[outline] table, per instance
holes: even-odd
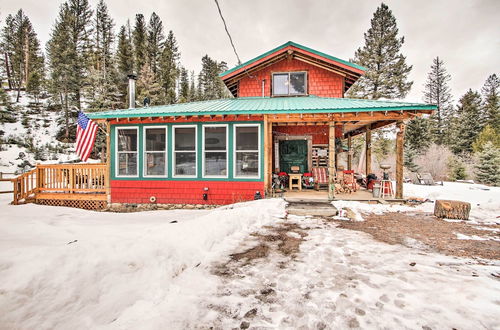
[[[291,173],[293,174],[289,174],[289,189],[292,190],[294,189],[292,188],[298,188],[299,191],[303,190],[302,189],[302,174],[301,174]],[[294,183],[294,180],[298,182]]]

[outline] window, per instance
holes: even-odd
[[[287,73],[275,73],[272,77],[273,95],[277,96],[290,95],[304,95],[307,93],[306,89],[307,81],[306,76],[306,72],[291,72]]]
[[[196,128],[195,126],[174,126],[174,176],[185,176],[196,177]]]
[[[223,125],[216,125],[212,126],[203,126],[203,140],[204,152],[203,175],[209,177],[227,177],[227,126]]]
[[[260,174],[259,168],[260,164],[259,159],[259,125],[235,125],[235,177],[246,178],[258,178]]]
[[[117,160],[118,158],[117,167],[117,176],[138,176],[138,164],[137,160],[138,156],[138,128],[117,128]]]
[[[144,176],[166,176],[166,166],[167,162],[166,155],[166,127],[150,127],[144,129]]]

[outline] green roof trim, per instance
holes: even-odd
[[[377,111],[427,110],[435,110],[437,106],[429,104],[401,102],[395,101],[339,98],[329,98],[310,96],[306,97],[260,97],[232,98],[204,101],[138,108],[88,113],[88,118],[95,119],[130,118],[172,116],[214,115],[255,114],[253,115],[268,114],[299,113],[331,113]]]
[[[273,49],[263,54],[243,63],[239,65],[220,74],[219,73],[220,78],[225,76],[263,58],[286,47],[291,46],[310,52],[333,61],[335,61],[354,68],[360,70],[364,71],[368,70],[364,67],[338,58],[315,50],[305,46],[296,43],[291,41],[289,41],[284,44]]]

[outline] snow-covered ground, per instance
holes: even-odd
[[[409,206],[397,204],[376,204],[376,205],[350,201],[336,201],[331,204],[340,209],[348,208],[354,212],[356,221],[363,221],[362,213],[373,213],[380,214],[386,212],[427,212],[432,213],[434,209],[434,203],[437,199],[465,201],[471,203],[471,208],[470,217],[471,223],[500,223],[500,187],[490,187],[485,185],[454,182],[444,182],[443,185],[428,186],[405,183],[403,189],[405,198],[409,198],[414,197],[428,199],[430,201],[416,206]]]
[[[11,196],[0,194],[0,329],[150,329],[225,328],[239,327],[246,321],[253,327],[335,329],[354,327],[368,328],[417,329],[457,328],[461,329],[500,328],[499,303],[500,281],[491,274],[500,274],[500,263],[493,261],[481,266],[474,260],[449,257],[421,250],[377,242],[367,234],[336,228],[334,223],[315,218],[289,215],[285,220],[285,203],[280,198],[237,204],[212,210],[177,210],[119,214],[34,205],[12,206],[7,204]],[[215,275],[214,268],[231,260],[229,254],[243,251],[258,244],[257,232],[263,235],[284,224],[296,224],[306,234],[297,255],[284,255],[273,250],[278,242],[267,242],[272,247],[269,256],[252,261],[233,264],[234,275],[227,276]],[[289,237],[302,237],[296,232],[289,231]]]

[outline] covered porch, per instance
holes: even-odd
[[[397,128],[395,147],[396,159],[394,164],[389,164],[395,171],[395,176],[388,178],[396,183],[391,183],[394,193],[390,196],[386,196],[386,200],[403,200],[403,175],[404,139],[405,121],[409,120],[424,113],[432,113],[432,110],[386,110],[356,111],[325,113],[310,113],[272,114],[264,116],[264,159],[265,185],[268,195],[273,194],[273,175],[284,172],[291,173],[291,164],[299,175],[310,173],[313,168],[323,168],[328,177],[326,184],[319,191],[315,189],[291,189],[287,187],[284,197],[290,199],[315,200],[342,200],[379,201],[380,197],[373,195],[372,191],[362,187],[348,193],[338,190],[339,177],[344,175],[344,170],[351,171],[355,169],[353,162],[353,139],[357,136],[363,135],[365,139],[362,166],[357,167],[357,173],[366,176],[372,172],[372,132],[383,127],[396,124]]]

